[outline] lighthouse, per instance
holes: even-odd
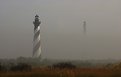
[[[33,22],[34,26],[34,32],[33,45],[33,57],[36,58],[41,58],[41,47],[40,34],[40,26],[41,22],[40,22],[38,14],[37,16],[36,14],[35,19]]]
[[[83,24],[83,31],[85,35],[86,33],[86,21],[84,21]]]

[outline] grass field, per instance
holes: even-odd
[[[117,70],[116,72],[116,70],[101,68],[83,68],[69,69],[56,69],[42,68],[34,68],[30,71],[24,71],[14,72],[10,71],[6,72],[0,72],[0,77],[121,77],[121,71]]]

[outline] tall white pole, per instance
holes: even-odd
[[[38,58],[41,57],[41,47],[40,34],[40,26],[41,22],[39,20],[39,16],[37,14],[35,17],[35,21],[33,22],[34,26],[34,32],[33,45],[33,56],[34,58]]]

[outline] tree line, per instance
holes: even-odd
[[[21,63],[13,64],[12,62],[10,66],[3,65],[5,64],[0,63],[0,71],[4,72],[11,71],[31,71],[32,67],[31,65],[25,63]]]

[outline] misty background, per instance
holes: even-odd
[[[33,23],[35,14],[38,14],[42,23],[40,24],[41,28],[41,36],[42,56],[43,58],[62,59],[115,59],[121,59],[121,0],[0,0],[0,58],[16,58],[22,56],[26,57],[30,57],[32,56],[33,44],[33,37],[34,33],[33,32],[34,27]],[[87,27],[86,25],[87,29],[86,35],[84,35],[83,30],[83,21],[86,21]]]

